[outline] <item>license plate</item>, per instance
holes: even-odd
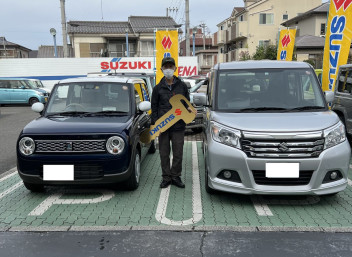
[[[74,165],[43,165],[43,180],[48,181],[73,181],[74,179]]]
[[[265,170],[267,179],[268,178],[299,178],[299,163],[266,163],[266,170]]]

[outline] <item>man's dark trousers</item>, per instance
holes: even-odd
[[[178,130],[174,131],[167,130],[159,135],[159,150],[161,162],[163,180],[167,181],[171,181],[171,179],[181,176],[182,169],[182,165],[184,140],[184,136],[185,130]],[[173,156],[172,165],[170,169],[170,143],[171,141]]]

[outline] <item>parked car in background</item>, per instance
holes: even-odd
[[[114,184],[121,181],[124,187],[132,190],[138,188],[141,172],[140,165],[147,153],[152,153],[156,151],[154,141],[148,144],[140,143],[140,134],[150,127],[150,116],[147,112],[152,107],[144,94],[138,93],[144,90],[148,94],[144,80],[138,79],[109,76],[105,77],[79,78],[63,80],[54,86],[50,99],[46,106],[39,103],[33,105],[32,109],[40,113],[40,117],[26,125],[20,134],[17,143],[17,168],[26,188],[32,191],[42,191],[45,185],[69,185]]]
[[[197,110],[197,114],[195,119],[190,123],[186,125],[186,128],[192,129],[192,131],[197,132],[203,131],[202,130],[204,126],[203,122],[204,108],[203,106],[198,106],[193,103],[193,95],[196,93],[201,93],[199,92],[206,93],[207,91],[208,83],[208,79],[204,79],[199,82],[194,86],[191,88],[190,89],[190,101],[194,106]]]
[[[50,94],[51,90],[51,89],[44,87],[43,82],[42,84],[41,80],[37,79],[27,79],[28,83],[32,85],[33,87],[38,88],[44,90],[48,93]]]
[[[0,105],[5,104],[28,104],[32,105],[37,102],[45,103],[48,101],[49,93],[42,89],[36,88],[29,84],[27,79],[17,78],[0,78]]]
[[[315,72],[317,76],[320,83],[321,85],[322,83],[322,74],[323,70],[321,69],[315,69]]]
[[[100,77],[109,76],[118,76],[123,77],[138,78],[143,79],[147,87],[149,92],[149,96],[151,97],[152,93],[152,91],[155,85],[155,74],[153,73],[136,73],[128,72],[124,73],[110,72],[97,72],[93,73],[88,73],[87,77],[96,77],[96,76]],[[151,98],[150,99],[147,101],[151,101]]]
[[[336,114],[328,108],[327,102],[331,102],[334,97],[334,93],[330,91],[323,93],[313,69],[309,64],[300,62],[260,61],[247,61],[216,64],[211,72],[208,95],[200,93],[193,95],[194,104],[205,106],[205,135],[203,143],[205,162],[205,188],[210,194],[215,190],[246,194],[305,195],[322,195],[335,194],[345,189],[348,182],[348,174],[351,151],[350,146],[346,138],[345,127]]]
[[[346,131],[350,139],[352,138],[352,64],[347,64],[349,65],[344,65],[340,66],[336,82],[335,89],[335,95],[334,100],[332,104],[332,110],[336,112],[339,117],[346,127]]]
[[[201,81],[206,79],[206,76],[196,75],[198,76],[183,77],[181,78],[186,84],[189,83],[190,87],[190,88],[194,86]]]

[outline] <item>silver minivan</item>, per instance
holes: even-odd
[[[207,94],[195,94],[193,98],[195,104],[205,106],[206,111],[204,117],[205,134],[203,144],[205,160],[205,184],[207,192],[211,193],[216,190],[245,194],[318,195],[335,194],[345,189],[348,182],[347,176],[351,152],[350,146],[346,138],[345,127],[336,114],[328,109],[327,102],[332,102],[334,95],[333,91],[323,93],[313,69],[309,64],[298,62],[263,61],[221,63],[215,66],[212,70]]]

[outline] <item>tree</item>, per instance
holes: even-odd
[[[248,51],[241,51],[239,55],[239,61],[243,61],[250,60],[251,58],[251,57]]]
[[[277,46],[273,45],[263,45],[257,47],[256,52],[253,56],[253,59],[256,60],[261,60],[265,59],[272,60],[276,60],[277,58]]]

